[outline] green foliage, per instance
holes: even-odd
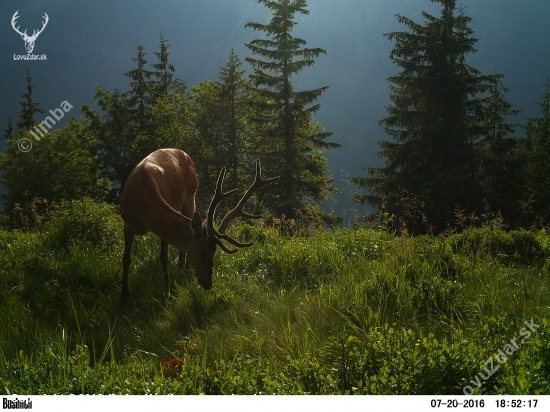
[[[158,62],[152,65],[152,69],[156,69],[151,73],[155,79],[150,86],[150,92],[154,100],[167,97],[177,88],[177,82],[174,81],[173,76],[175,69],[174,65],[169,62],[169,54],[168,49],[170,45],[164,37],[164,35],[160,33],[159,46],[159,50],[154,53],[157,58]]]
[[[68,249],[76,245],[83,248],[103,247],[107,250],[112,250],[121,245],[121,218],[117,215],[115,206],[103,203],[97,203],[90,199],[84,199],[69,201],[62,201],[59,205],[53,206],[49,212],[49,217],[44,229],[47,241],[54,248],[62,247]]]
[[[233,394],[461,394],[466,385],[483,394],[547,394],[550,353],[548,330],[550,239],[545,232],[505,231],[488,227],[474,228],[448,236],[396,237],[386,232],[363,229],[321,230],[288,238],[270,226],[242,224],[232,227],[232,236],[255,244],[232,255],[216,254],[213,290],[201,290],[193,277],[175,271],[176,250],[172,250],[170,268],[173,284],[166,290],[158,256],[160,252],[158,237],[149,234],[136,240],[131,283],[136,299],[129,307],[120,307],[119,296],[122,249],[122,224],[113,207],[85,199],[62,203],[51,211],[37,230],[0,230],[0,324],[0,390],[4,393]],[[488,359],[515,338],[520,346],[488,380],[480,378]],[[539,326],[524,341],[520,332],[531,319]]]
[[[339,218],[321,213],[319,207],[333,189],[327,171],[326,150],[339,146],[313,117],[320,105],[315,103],[327,87],[297,92],[290,80],[326,51],[304,48],[306,41],[291,36],[295,13],[308,14],[306,0],[256,0],[274,12],[269,24],[250,23],[246,26],[267,35],[246,45],[257,58],[246,58],[255,71],[247,82],[239,57],[231,51],[227,65],[220,70],[220,82],[205,81],[187,91],[184,82],[173,79],[174,67],[169,61],[169,44],[161,34],[157,60],[148,70],[143,46],[137,48],[136,67],[126,73],[131,89],[123,93],[96,88],[96,99],[103,115],[84,105],[85,120],[75,120],[36,143],[31,153],[17,151],[17,138],[29,138],[39,108],[32,98],[31,75],[15,131],[11,120],[3,136],[9,145],[0,158],[8,225],[0,228],[0,385],[2,393],[72,394],[463,394],[465,385],[482,394],[544,394],[549,392],[550,238],[545,231],[503,230],[504,224],[547,226],[546,174],[550,104],[547,84],[541,105],[543,117],[529,120],[524,141],[506,137],[515,130],[506,118],[517,113],[505,99],[500,75],[484,76],[465,63],[465,56],[474,50],[470,19],[450,0],[432,0],[443,5],[440,19],[425,14],[425,26],[397,16],[411,31],[387,34],[396,43],[391,57],[404,71],[390,78],[393,105],[381,123],[396,142],[381,142],[387,168],[369,169],[370,178],[353,180],[372,192],[356,199],[378,207],[386,230],[361,229],[321,230],[323,224],[337,225]],[[137,162],[160,147],[182,147],[195,159],[200,179],[199,207],[206,207],[219,169],[227,165],[232,186],[243,186],[255,158],[261,157],[268,176],[281,174],[280,182],[258,193],[256,208],[265,207],[274,214],[259,225],[241,223],[230,227],[234,238],[255,243],[233,255],[217,253],[214,264],[214,289],[205,292],[191,274],[175,271],[176,249],[170,254],[171,285],[163,282],[158,238],[151,233],[136,239],[131,284],[136,297],[129,306],[120,307],[119,296],[122,250],[122,222],[114,206],[101,203],[112,186],[110,201]],[[515,338],[520,344],[494,375],[481,379],[486,362]],[[461,234],[410,237],[406,234],[444,231],[456,217]],[[539,324],[527,339],[517,340],[529,319]],[[485,207],[489,210],[481,222],[476,214]]]
[[[105,199],[111,184],[104,176],[104,168],[97,156],[92,153],[92,149],[95,143],[86,122],[70,119],[65,128],[52,131],[37,142],[29,132],[22,132],[18,137],[14,136],[8,140],[5,152],[0,154],[0,169],[4,172],[0,178],[0,182],[6,190],[1,196],[6,211],[10,213],[17,209],[24,215],[29,213],[33,201],[38,198],[50,202],[58,202],[64,200],[78,199],[86,196],[101,200]],[[18,147],[18,138],[28,138],[32,143],[32,149],[28,152],[21,152]]]
[[[88,128],[88,122],[70,119],[64,128],[45,133],[31,130],[37,125],[36,114],[44,112],[33,99],[33,88],[32,79],[27,69],[27,93],[23,95],[22,108],[17,121],[18,131],[14,132],[11,117],[7,129],[2,137],[6,144],[5,152],[0,153],[0,183],[4,190],[0,197],[5,213],[4,218],[12,224],[34,224],[33,217],[39,207],[44,207],[50,202],[57,202],[64,198],[68,200],[89,196],[103,201],[111,183],[104,177],[104,168],[97,157],[91,153],[95,142]],[[69,103],[63,101],[63,112],[73,108]],[[41,130],[47,131],[43,125]],[[50,122],[47,128],[51,128]]]
[[[543,328],[534,341],[503,365],[503,372],[476,387],[473,378],[484,365],[475,360],[483,359],[484,352],[474,341],[466,339],[459,332],[450,340],[439,340],[432,334],[418,335],[410,329],[386,325],[377,329],[372,329],[360,339],[356,336],[343,334],[330,340],[321,349],[319,355],[308,355],[301,359],[266,357],[254,358],[238,353],[231,359],[219,359],[207,361],[204,354],[188,352],[160,364],[154,355],[132,356],[125,365],[114,362],[93,361],[89,348],[80,344],[70,352],[64,336],[45,347],[31,360],[21,352],[13,361],[2,361],[3,378],[0,382],[2,393],[65,394],[325,394],[450,394],[463,395],[463,387],[474,385],[477,394],[545,394],[549,387],[545,367],[548,363],[548,319],[541,319]],[[103,352],[109,349],[109,343]]]
[[[538,234],[530,231],[522,230],[507,232],[502,230],[483,227],[469,230],[463,233],[453,236],[451,245],[452,249],[457,252],[473,258],[477,255],[488,255],[493,257],[504,263],[519,265],[524,265],[529,267],[540,261],[548,252],[548,246],[545,239],[545,231]]]

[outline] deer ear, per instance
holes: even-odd
[[[196,234],[198,234],[202,229],[202,220],[200,216],[197,212],[195,212],[192,219],[191,223],[191,227],[195,233]]]

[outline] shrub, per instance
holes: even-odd
[[[48,236],[47,243],[53,248],[62,248],[69,250],[75,243],[85,247],[100,246],[105,249],[109,250],[121,245],[122,237],[122,222],[114,205],[103,203],[98,203],[90,199],[62,201],[61,204],[51,210],[49,218],[44,229]]]
[[[523,230],[518,230],[507,232],[500,229],[493,229],[489,227],[475,228],[469,229],[460,234],[451,236],[449,240],[455,253],[465,254],[471,256],[486,254],[498,259],[504,263],[530,265],[543,258],[545,254],[545,249],[534,232]]]

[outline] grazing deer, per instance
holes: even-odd
[[[235,253],[237,249],[231,250],[221,240],[226,241],[237,247],[248,247],[253,243],[242,243],[227,235],[226,229],[231,220],[238,216],[260,219],[261,215],[252,215],[242,210],[249,198],[257,189],[278,178],[261,179],[261,162],[256,161],[256,173],[255,180],[235,207],[223,219],[218,229],[214,228],[214,213],[220,202],[237,191],[236,189],[223,193],[222,188],[225,172],[225,167],[220,171],[214,195],[208,210],[206,222],[202,222],[201,218],[195,210],[195,196],[198,186],[198,179],[194,163],[189,155],[179,149],[161,149],[152,153],[139,163],[130,174],[122,191],[120,202],[120,213],[124,221],[124,235],[125,247],[123,259],[123,279],[121,303],[126,305],[130,296],[128,276],[131,259],[131,251],[135,235],[142,235],[148,232],[153,232],[161,238],[161,250],[160,259],[164,270],[165,282],[168,283],[168,243],[176,246],[180,251],[180,265],[185,252],[189,264],[195,273],[199,284],[208,291],[212,286],[213,258],[218,245],[225,253]]]
[[[48,15],[44,12],[44,20],[42,28],[39,30],[33,30],[33,35],[28,37],[26,29],[23,33],[19,29],[20,26],[16,27],[16,20],[19,18],[18,11],[16,11],[13,16],[11,22],[13,28],[17,33],[21,35],[22,38],[25,42],[25,47],[28,54],[32,53],[35,45],[35,42],[38,37],[45,28],[48,23],[49,19]]]

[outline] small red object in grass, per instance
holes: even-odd
[[[175,378],[180,374],[181,374],[183,363],[180,359],[175,358],[167,361],[163,362],[163,373],[165,377],[171,378]]]

